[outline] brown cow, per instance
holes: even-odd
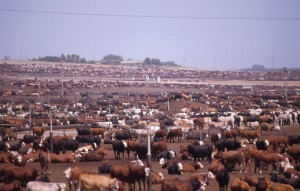
[[[77,157],[76,155],[71,153],[66,153],[68,154],[62,154],[56,155],[58,154],[53,154],[49,155],[51,156],[51,162],[54,163],[72,163],[76,162]]]
[[[27,182],[35,180],[38,175],[38,171],[36,168],[22,167],[9,166],[5,166],[0,169],[0,176],[3,176],[4,183],[10,183],[17,179],[19,181],[23,184],[21,185],[25,185]]]
[[[169,130],[168,134],[167,135],[167,141],[170,142],[175,142],[175,138],[176,140],[177,138],[178,142],[182,142],[181,141],[183,135],[183,132],[181,128],[177,128],[179,129],[173,129]]]
[[[240,179],[242,178],[238,177],[234,179],[231,184],[231,191],[250,191],[250,187],[248,183]]]
[[[36,126],[32,128],[32,132],[34,134],[32,135],[43,136],[45,130],[44,127],[40,127]]]
[[[4,184],[0,186],[0,191],[22,191],[21,184],[21,182],[17,180],[13,181],[12,183],[8,184]]]
[[[240,173],[241,173],[243,169],[246,173],[246,157],[244,152],[242,151],[238,151],[233,150],[229,151],[223,152],[219,152],[216,154],[216,158],[220,159],[224,162],[225,166],[229,165],[230,164],[234,164],[238,163],[240,168]]]
[[[92,135],[101,135],[101,136],[103,139],[106,132],[106,129],[104,128],[90,128],[90,131]]]
[[[258,139],[259,139],[260,135],[261,137],[261,132],[258,130],[240,130],[239,132],[240,136],[245,138],[250,142],[251,139],[254,139],[254,141]]]
[[[167,143],[164,141],[161,141],[157,142],[153,142],[151,146],[152,157],[155,158],[156,158],[159,153],[163,151],[166,151],[167,149]]]
[[[272,124],[264,122],[261,124],[261,131],[263,131],[263,130],[269,133],[270,134],[272,133],[270,132],[274,129],[275,125],[276,124]]]
[[[192,191],[196,190],[200,191],[204,191],[205,189],[206,184],[196,179],[190,180],[182,180],[175,178],[177,179],[168,179],[164,180],[161,186],[161,191]]]

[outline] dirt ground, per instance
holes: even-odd
[[[101,162],[87,162],[65,163],[52,163],[50,166],[51,173],[50,180],[53,182],[67,182],[64,176],[63,171],[69,167],[73,167],[77,166],[85,170],[94,171],[96,174],[98,171],[98,167],[106,161],[108,161],[113,164],[117,164],[121,163],[123,164],[127,164],[133,159],[133,155],[131,155],[129,160],[125,155],[125,158],[121,160],[115,160],[114,157],[111,145],[105,144],[101,144],[109,150],[109,155],[104,158],[106,159]],[[161,168],[158,163],[158,161],[152,161],[152,169],[156,171],[160,171],[164,174],[165,178],[170,179],[178,178],[183,180],[189,178],[192,173],[185,173],[182,175],[169,175],[166,170]],[[294,134],[299,134],[300,130],[300,126],[286,126],[282,127],[282,132],[272,132],[271,136],[286,136]],[[241,173],[240,175],[238,171],[231,172],[230,175],[231,180],[237,176],[245,177],[246,175],[261,176],[270,177],[271,170],[267,171],[262,174],[257,173],[255,174],[253,173],[254,163],[252,160],[251,165],[251,170],[246,173]],[[206,190],[211,191],[218,190],[218,184],[214,178],[206,188]],[[180,143],[168,143],[168,148],[176,151],[180,157],[179,148]],[[198,172],[206,172],[208,163],[205,159],[200,162],[205,166],[203,169],[198,170]],[[35,162],[27,163],[27,167],[40,168],[39,163]],[[160,185],[152,185],[151,190],[160,190]],[[57,132],[54,132],[54,134],[60,134],[61,131]],[[128,190],[128,186],[126,184],[125,189],[126,191]],[[270,136],[265,133],[263,133],[263,136]],[[209,142],[209,138],[204,141]],[[2,163],[0,166],[7,165]],[[145,165],[147,161],[143,161]],[[138,190],[138,185],[135,189]],[[18,136],[22,136],[20,133]],[[256,190],[253,187],[252,190]]]

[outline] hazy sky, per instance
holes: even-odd
[[[269,67],[300,67],[300,0],[292,0],[179,0],[88,0],[0,0],[0,7],[0,59],[9,56],[13,59],[30,59],[49,55],[56,56],[71,54],[76,54],[87,59],[101,60],[105,55],[112,54],[120,55],[125,59],[143,60],[147,57],[160,59],[162,61],[173,61],[180,65],[196,67],[202,69],[237,69],[249,67],[255,64],[260,64]]]

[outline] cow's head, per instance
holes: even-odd
[[[72,169],[70,166],[69,168],[67,168],[64,172],[66,178],[69,179],[71,177],[71,173]]]
[[[177,163],[178,170],[180,174],[183,174],[182,169],[183,171],[183,165],[180,161],[179,163]]]

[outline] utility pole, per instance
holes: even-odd
[[[63,73],[63,53],[61,56],[61,86],[62,88],[61,97],[62,99],[64,95],[64,91],[63,88],[64,90],[63,83],[63,76],[64,78]]]
[[[31,118],[31,105],[29,101],[28,100],[24,100],[24,102],[28,104],[29,108],[29,124],[30,132],[30,136],[32,133],[32,127],[31,123],[32,125]]]
[[[50,105],[46,104],[44,104],[44,108],[45,107],[48,109],[50,121],[50,150],[52,154],[53,152],[53,132],[52,117],[52,107]]]
[[[284,74],[285,88],[285,98],[287,102],[287,80],[286,79],[287,67],[284,67],[283,70]]]
[[[152,169],[151,164],[151,149],[150,134],[150,129],[148,128],[150,128],[148,125],[147,130],[147,167],[148,167],[150,171],[150,173]],[[152,184],[151,172],[149,175],[148,182],[148,190],[151,190]]]

